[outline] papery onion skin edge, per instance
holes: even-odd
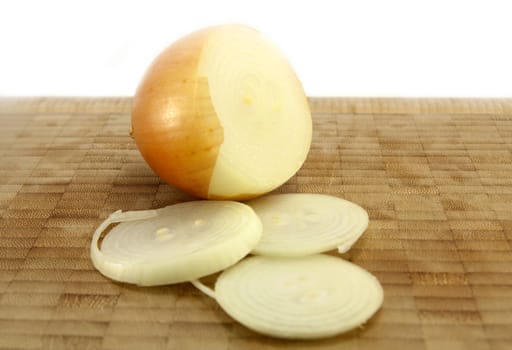
[[[132,135],[143,157],[149,165],[163,180],[184,191],[198,197],[207,198],[209,181],[214,168],[220,146],[223,140],[223,130],[209,97],[208,80],[204,77],[197,77],[196,73],[203,46],[211,29],[207,28],[189,35],[173,44],[161,53],[154,61],[145,74],[134,97],[132,109]],[[194,103],[199,96],[204,103],[198,104]]]

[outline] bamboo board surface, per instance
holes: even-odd
[[[512,349],[512,99],[489,100],[423,99],[310,99],[314,120],[314,138],[309,156],[301,171],[277,192],[317,192],[343,197],[368,209],[371,225],[350,253],[351,260],[374,273],[384,286],[385,302],[378,314],[361,329],[327,340],[308,342],[284,341],[260,336],[233,322],[215,303],[188,284],[148,288],[141,288],[112,282],[95,271],[89,258],[89,244],[94,229],[112,211],[156,208],[192,198],[161,182],[145,164],[128,134],[131,99],[84,99],[42,98],[34,99],[0,99],[0,349],[392,349]]]

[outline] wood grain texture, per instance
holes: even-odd
[[[512,342],[512,99],[350,99],[322,98],[310,100],[314,118],[314,136],[311,150],[303,169],[276,192],[316,192],[340,196],[364,206],[370,214],[370,226],[347,257],[373,272],[384,285],[385,302],[378,314],[363,328],[335,338],[312,342],[281,341],[257,335],[231,320],[217,305],[188,284],[143,288],[111,282],[95,271],[89,258],[89,241],[96,226],[114,210],[150,209],[193,198],[163,183],[146,165],[129,136],[131,100],[127,98],[76,99],[58,98],[0,99],[0,349],[302,349],[507,349]]]

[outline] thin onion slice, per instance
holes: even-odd
[[[349,201],[333,196],[318,194],[281,194],[264,196],[247,202],[261,218],[263,225],[263,234],[261,240],[252,252],[252,254],[281,257],[294,257],[321,253],[337,248],[340,254],[347,252],[368,227],[369,220],[367,212],[361,207]]]
[[[250,252],[261,237],[261,221],[250,207],[241,203],[229,201],[193,201],[169,206],[160,209],[144,211],[116,212],[110,215],[97,229],[93,237],[91,247],[91,258],[94,265],[105,276],[118,281],[148,286],[183,282],[202,277],[222,270],[237,262]],[[103,231],[112,223],[119,223],[104,237],[100,249],[98,242]]]
[[[225,311],[236,320],[251,329],[260,333],[276,337],[298,339],[313,339],[333,336],[350,330],[361,325],[371,318],[380,307],[383,301],[383,290],[377,279],[370,273],[358,266],[339,258],[327,255],[318,254],[299,258],[282,258],[255,256],[246,259],[223,272],[215,283],[215,292],[211,294]],[[193,285],[208,293],[208,288],[195,281]]]

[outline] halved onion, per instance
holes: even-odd
[[[252,250],[261,237],[261,221],[251,208],[242,203],[227,201],[193,201],[169,206],[160,209],[144,211],[116,212],[107,218],[97,229],[93,237],[91,247],[91,258],[94,265],[102,274],[114,280],[148,286],[183,282],[202,277],[222,270],[240,260]],[[103,231],[112,223],[119,223],[104,237],[100,249],[98,242]]]
[[[369,220],[367,212],[356,204],[337,197],[318,194],[282,194],[270,195],[251,200],[245,203],[251,206],[263,222],[263,236],[252,252],[259,255],[287,257],[301,256],[325,252],[337,248],[340,253],[346,253],[368,227]]]
[[[175,43],[160,54],[149,68],[138,88],[133,102],[132,119],[132,134],[143,157],[155,172],[166,182],[196,196],[213,199],[248,199],[269,192],[282,184],[295,174],[304,162],[310,147],[312,132],[312,122],[308,102],[300,82],[289,64],[280,52],[257,31],[242,25],[225,25],[209,28],[190,34]]]
[[[209,292],[226,312],[236,320],[251,329],[267,335],[284,338],[307,339],[321,338],[336,335],[362,325],[378,310],[383,301],[383,290],[377,279],[367,271],[351,263],[336,257],[325,255],[312,255],[299,258],[277,258],[257,256],[245,259],[222,273],[215,284],[215,291]],[[208,293],[208,287],[199,286],[204,290]],[[196,286],[201,284],[195,281]]]

